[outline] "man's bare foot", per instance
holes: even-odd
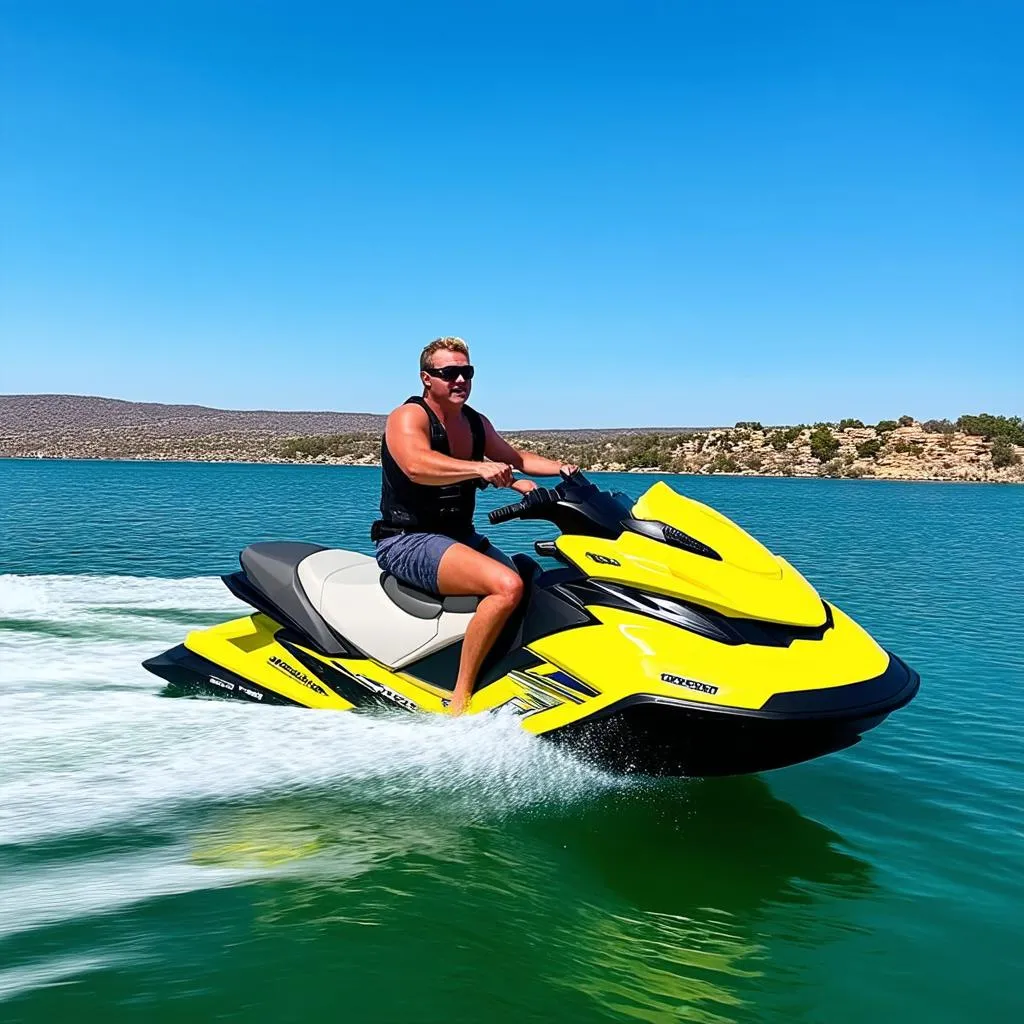
[[[465,712],[468,704],[468,697],[463,694],[454,694],[449,701],[447,707],[448,714],[456,718]]]

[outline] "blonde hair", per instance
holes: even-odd
[[[420,370],[423,371],[432,368],[431,359],[436,352],[444,350],[458,352],[469,358],[469,349],[467,343],[461,338],[453,336],[438,337],[423,348],[420,357]]]

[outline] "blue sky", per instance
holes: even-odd
[[[466,336],[479,369],[473,402],[505,427],[781,422],[1024,411],[1024,7],[1016,2],[777,2],[488,3],[80,2],[4,0],[0,22],[0,392],[68,392],[229,407],[386,411],[415,389],[418,348],[440,333]]]

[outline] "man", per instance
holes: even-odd
[[[382,519],[375,523],[370,537],[377,542],[377,561],[383,570],[416,587],[443,595],[481,595],[481,599],[464,637],[459,672],[448,710],[456,716],[464,711],[484,658],[522,597],[523,583],[512,561],[473,529],[476,489],[489,484],[525,493],[537,486],[530,481],[513,479],[513,469],[537,476],[553,476],[576,469],[511,446],[495,430],[488,419],[466,405],[474,373],[466,343],[458,337],[438,338],[424,348],[419,359],[423,396],[410,398],[388,416],[382,447]]]

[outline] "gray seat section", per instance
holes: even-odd
[[[248,580],[263,593],[276,608],[280,609],[288,624],[310,637],[325,654],[344,655],[347,650],[314,607],[304,591],[298,576],[298,566],[308,556],[327,549],[320,545],[298,542],[281,541],[252,544],[240,553],[240,564]]]
[[[381,584],[384,591],[392,602],[407,613],[417,618],[430,619],[439,617],[442,612],[469,613],[475,611],[480,600],[479,596],[447,596],[443,597],[412,586],[387,573],[381,573]]]

